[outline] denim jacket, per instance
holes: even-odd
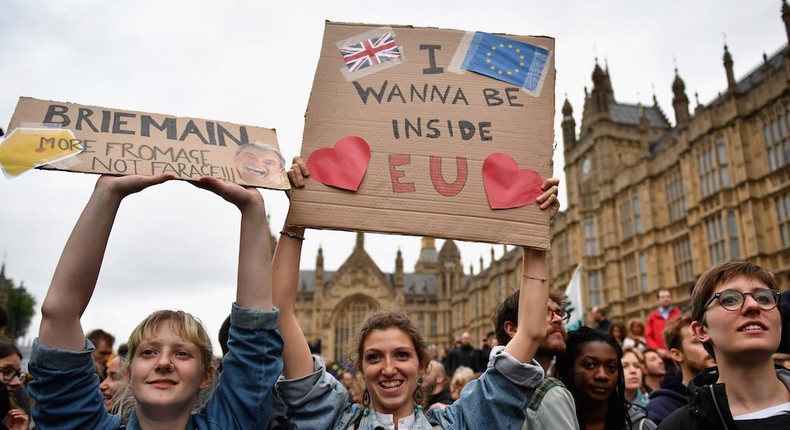
[[[543,370],[536,360],[528,364],[520,363],[500,346],[492,350],[487,370],[479,378],[468,383],[461,394],[461,398],[444,409],[433,409],[425,413],[421,410],[415,410],[415,422],[411,430],[458,430],[475,429],[520,430],[525,418],[526,403],[534,390],[545,376]],[[298,430],[339,430],[354,429],[355,422],[364,412],[359,405],[346,402],[345,388],[325,370],[324,364],[319,357],[314,356],[314,372],[298,379],[286,380],[281,377],[276,386],[288,409],[289,417]],[[378,414],[371,413],[361,418],[359,430],[371,430],[379,427],[388,428],[379,419]]]
[[[272,387],[282,371],[282,357],[283,341],[277,329],[279,316],[277,309],[267,312],[244,308],[232,304],[229,352],[223,359],[223,371],[219,376],[218,384],[211,398],[200,412],[192,415],[186,429],[222,430],[233,429],[264,429],[269,421],[272,404]],[[32,413],[37,429],[86,429],[117,430],[123,428],[120,417],[105,411],[92,356],[94,345],[86,339],[86,349],[80,352],[55,349],[39,343],[37,338],[33,345],[29,366],[30,373],[36,378],[29,384],[29,394],[36,399]],[[134,410],[125,428],[129,430],[140,430]]]

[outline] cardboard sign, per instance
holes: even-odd
[[[0,166],[7,177],[13,177],[35,167],[77,172],[122,175],[154,175],[168,173],[181,180],[196,180],[203,176],[210,176],[245,185],[277,189],[290,189],[284,168],[286,162],[281,155],[274,130],[270,129],[213,121],[40,100],[23,97],[19,101],[8,128],[10,134],[0,145]]]
[[[312,174],[305,188],[292,193],[288,223],[313,227],[418,235],[549,248],[549,215],[534,204],[543,180],[552,174],[554,99],[554,40],[547,37],[529,37],[426,28],[327,23],[321,53],[308,106],[301,154]]]

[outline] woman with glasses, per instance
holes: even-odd
[[[747,262],[729,262],[711,268],[698,279],[692,294],[692,331],[719,366],[704,370],[689,383],[690,407],[678,409],[661,423],[659,429],[790,429],[790,371],[773,367],[772,355],[780,343],[782,318],[778,305],[781,296],[773,274],[758,266]]]
[[[19,405],[17,399],[18,391],[22,389],[23,381],[23,375],[21,371],[21,364],[22,354],[14,343],[9,340],[4,338],[0,338],[0,375],[6,388],[7,394],[9,398],[11,408],[6,416],[2,419],[2,423],[8,428],[12,430],[27,430],[29,418],[28,415],[22,407],[28,405]]]

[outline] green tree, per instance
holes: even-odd
[[[15,340],[26,335],[33,316],[36,303],[35,298],[28,292],[24,286],[24,282],[21,283],[20,287],[16,288],[12,280],[8,280],[8,302],[6,308],[8,316],[8,324],[5,330],[5,336],[11,339]]]

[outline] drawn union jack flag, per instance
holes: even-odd
[[[354,72],[363,69],[380,64],[387,61],[399,59],[401,55],[400,49],[394,40],[393,34],[388,32],[379,36],[364,40],[341,47],[340,50],[343,57],[350,72]]]

